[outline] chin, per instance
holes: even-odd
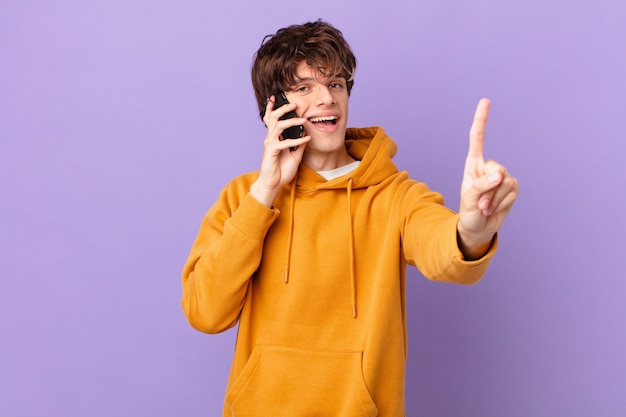
[[[345,138],[345,134],[339,134],[336,132],[330,135],[312,135],[312,139],[307,146],[307,148],[311,148],[318,151],[327,152],[332,152],[343,147],[344,147]]]

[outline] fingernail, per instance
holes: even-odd
[[[490,184],[496,183],[499,181],[500,177],[498,173],[493,173],[488,176],[487,179]]]

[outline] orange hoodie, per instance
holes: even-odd
[[[396,145],[380,127],[347,130],[346,145],[349,153],[362,163],[350,174],[328,181],[304,165],[300,167],[296,180],[278,195],[271,210],[257,202],[248,192],[258,173],[241,175],[228,184],[213,207],[207,213],[183,271],[183,308],[189,322],[194,328],[207,333],[221,332],[239,323],[237,341],[224,406],[224,416],[246,417],[361,416],[401,417],[405,415],[404,386],[406,352],[405,275],[406,264],[416,265],[425,276],[434,280],[470,284],[478,281],[485,271],[496,245],[480,260],[469,262],[464,260],[456,241],[457,214],[443,206],[443,198],[398,170],[391,160],[396,151]]]

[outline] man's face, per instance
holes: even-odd
[[[296,112],[298,116],[308,119],[304,124],[305,134],[313,137],[307,145],[306,153],[333,153],[344,149],[344,144],[348,115],[348,94],[345,78],[335,78],[325,77],[317,70],[307,65],[304,60],[299,64],[296,74],[296,84],[285,94],[289,102],[297,105]]]

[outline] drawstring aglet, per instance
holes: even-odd
[[[284,283],[287,284],[289,280],[289,270],[285,270],[284,273]]]
[[[357,318],[357,308],[355,304],[352,305],[353,318]]]

